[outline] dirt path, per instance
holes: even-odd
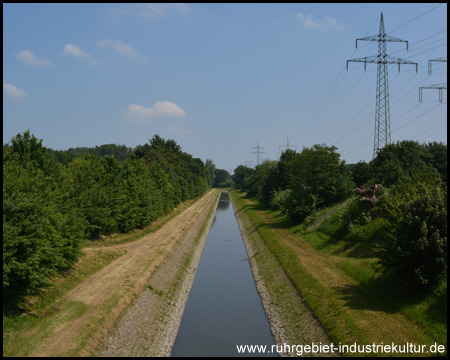
[[[355,325],[364,336],[368,342],[377,344],[393,342],[397,344],[404,344],[408,343],[421,344],[427,343],[426,339],[421,335],[420,329],[414,326],[398,313],[390,313],[380,310],[378,305],[362,295],[356,289],[359,284],[356,280],[345,273],[338,265],[340,258],[322,254],[311,246],[306,240],[286,229],[280,228],[277,221],[271,215],[264,211],[255,210],[265,226],[270,227],[274,236],[292,249],[298,262],[307,273],[319,282],[328,299],[334,299],[329,303],[325,303],[324,306],[336,310],[335,316],[344,317]],[[347,327],[342,319],[342,327],[339,331],[346,331]],[[308,289],[301,289],[302,294],[306,297],[308,296]],[[249,205],[255,205],[249,199],[244,200]],[[358,337],[354,337],[354,341],[358,341]]]
[[[126,253],[95,274],[64,297],[61,302],[82,303],[86,305],[86,309],[82,315],[63,323],[53,331],[52,335],[45,340],[30,356],[37,356],[91,355],[100,339],[105,336],[116,320],[123,312],[126,307],[144,290],[155,270],[162,266],[175,246],[184,242],[188,233],[192,236],[200,230],[203,224],[198,218],[213,206],[217,197],[217,191],[211,190],[200,199],[157,231],[134,242],[103,248],[102,251],[126,250]]]

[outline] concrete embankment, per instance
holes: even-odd
[[[322,326],[295,288],[278,261],[269,249],[243,207],[236,199],[236,195],[232,193],[231,198],[248,256],[252,271],[261,300],[271,327],[271,331],[273,335],[278,349],[285,349],[284,344],[291,346],[291,352],[280,352],[280,356],[298,356],[297,349],[293,351],[292,346],[318,344],[329,345],[331,342]],[[310,353],[305,356],[329,356],[333,354]]]
[[[191,287],[193,283],[196,271],[214,216],[220,193],[217,192],[215,200],[203,212],[177,243],[170,255],[152,276],[147,287],[116,323],[115,328],[110,331],[97,350],[97,354],[101,356],[169,356],[177,335]]]

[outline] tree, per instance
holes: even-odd
[[[273,193],[273,191],[277,189],[277,162],[272,160],[264,160],[262,164],[256,166],[255,176],[257,179],[256,183],[257,189],[258,194],[260,199],[264,204],[268,205],[271,197]]]
[[[211,159],[207,159],[205,165],[207,168],[210,174],[210,178],[211,180],[210,186],[212,186],[214,182],[215,178],[215,171],[216,167],[212,160]]]
[[[428,144],[424,144],[425,149],[430,156],[429,160],[429,164],[431,164],[439,173],[443,181],[447,183],[447,145],[441,142],[440,143],[434,142],[429,142]]]
[[[282,151],[281,155],[276,167],[276,181],[275,188],[283,190],[287,189],[292,179],[293,175],[293,167],[292,163],[297,156],[297,152],[291,149],[287,149],[284,151]]]
[[[242,191],[247,191],[244,186],[244,183],[245,179],[251,177],[255,172],[256,171],[252,168],[241,165],[240,165],[235,169],[234,170],[234,176],[233,178],[234,186]]]
[[[32,133],[30,136],[30,130],[26,130],[23,134],[18,134],[12,137],[11,142],[11,154],[14,154],[20,164],[27,165],[32,163],[40,169],[47,173],[52,172],[50,168],[52,164],[51,160],[47,154],[46,148],[42,144],[42,139],[38,140]]]
[[[352,167],[351,174],[352,179],[358,187],[361,186],[367,185],[367,182],[372,178],[371,169],[369,165],[369,164],[364,161],[360,161]]]
[[[432,144],[428,146],[419,144],[419,142],[410,140],[405,140],[400,142],[389,144],[382,148],[370,164],[372,169],[373,178],[375,183],[379,183],[385,186],[391,186],[397,184],[402,177],[411,176],[412,172],[422,171],[427,170],[428,166],[433,166],[436,176],[439,174],[446,179],[446,145]]]
[[[317,205],[321,203],[328,204],[341,200],[350,195],[355,185],[349,178],[347,174],[345,163],[339,159],[341,155],[336,152],[337,148],[333,146],[329,147],[324,144],[316,144],[309,148],[303,148],[302,152],[298,154],[292,162],[292,179],[289,187],[292,191],[290,204],[288,205],[290,214],[297,219],[302,219],[315,209]]]
[[[231,179],[231,177],[227,170],[221,169],[215,169],[215,178],[213,186],[218,186],[218,184],[219,184],[227,180],[227,179]]]

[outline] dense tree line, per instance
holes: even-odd
[[[48,154],[56,161],[61,162],[71,162],[77,158],[81,158],[85,155],[93,154],[98,159],[108,155],[110,156],[114,156],[117,160],[121,162],[128,158],[132,154],[134,150],[130,147],[123,145],[109,144],[105,144],[100,146],[96,146],[92,148],[86,147],[82,147],[70,148],[67,150],[55,150],[48,148],[47,149]]]
[[[323,145],[315,145],[310,148],[305,148],[300,153],[290,149],[283,151],[278,161],[267,160],[253,169],[241,165],[235,168],[234,184],[243,191],[247,191],[250,195],[258,196],[263,203],[274,208],[281,208],[289,214],[295,221],[303,219],[321,205],[327,205],[342,200],[350,195],[355,185],[343,161],[339,159],[340,155],[336,152],[337,148]]]
[[[231,179],[231,176],[228,171],[227,171],[223,169],[215,169],[214,173],[214,175],[215,173],[213,186],[216,187],[232,187],[233,183]]]
[[[319,207],[338,202],[352,195],[356,187],[382,184],[382,189],[377,203],[376,216],[361,203],[361,196],[349,206],[342,218],[344,231],[356,232],[378,215],[382,217],[385,237],[380,240],[380,260],[387,272],[401,275],[412,282],[423,285],[434,285],[446,279],[447,263],[447,144],[433,142],[426,144],[406,140],[385,146],[370,163],[363,162],[347,165],[341,160],[336,147],[317,144],[300,152],[285,150],[278,161],[267,160],[254,169],[240,165],[234,171],[234,186],[252,196],[257,196],[261,202],[274,209],[280,209],[294,220],[299,222],[315,212]]]
[[[160,216],[166,214],[182,201],[199,196],[212,185],[211,171],[202,161],[182,151],[174,140],[165,140],[156,135],[146,144],[139,147],[120,163],[115,156],[109,155],[98,157],[93,154],[86,154],[71,161],[57,161],[38,139],[28,131],[13,137],[9,145],[3,147],[3,297],[21,295],[48,283],[48,276],[77,262],[86,239],[100,235],[126,231],[147,226]],[[214,164],[209,160],[209,166]]]

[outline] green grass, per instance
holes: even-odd
[[[53,279],[54,285],[41,290],[33,296],[26,297],[20,305],[23,314],[4,315],[12,312],[15,304],[4,304],[3,327],[3,356],[27,356],[33,350],[62,323],[72,320],[79,316],[83,315],[87,308],[83,302],[63,301],[62,297],[92,275],[125,253],[125,251],[104,251],[100,249],[90,253],[84,257],[68,271]]]

